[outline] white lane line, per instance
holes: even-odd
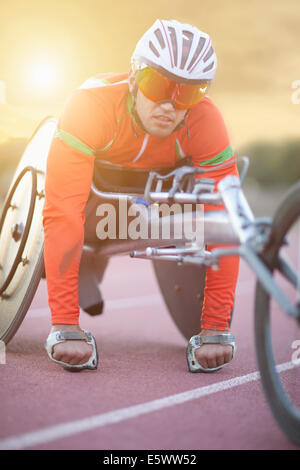
[[[128,420],[149,413],[180,404],[222,391],[254,381],[259,380],[260,376],[259,372],[254,372],[249,374],[195,389],[148,402],[133,406],[93,416],[83,419],[68,422],[1,440],[0,441],[0,450],[5,450],[22,449],[36,446],[64,438],[94,429]],[[277,366],[278,373],[297,367],[291,361]]]

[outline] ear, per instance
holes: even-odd
[[[129,90],[131,94],[134,94],[137,88],[137,86],[133,71],[130,69],[128,78]]]

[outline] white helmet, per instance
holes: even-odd
[[[181,23],[175,20],[162,20],[158,19],[139,41],[132,56],[131,60],[133,71],[141,70],[145,67],[150,66],[173,80],[188,84],[199,83],[207,83],[213,80],[215,74],[217,63],[216,55],[211,43],[209,35],[190,25]]]

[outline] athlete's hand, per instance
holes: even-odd
[[[53,348],[53,358],[57,360],[62,361],[74,365],[82,364],[88,361],[92,353],[92,345],[88,344],[83,340],[69,340],[56,344]],[[77,331],[82,332],[82,329],[77,325],[54,325],[51,329],[51,333],[57,331]]]
[[[195,350],[195,355],[200,365],[204,368],[214,368],[222,365],[231,361],[232,357],[233,349],[231,345],[221,344],[203,344],[201,347]],[[217,335],[219,331],[213,330],[208,329],[200,331],[199,336],[210,336]]]

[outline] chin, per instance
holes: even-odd
[[[148,133],[156,137],[160,137],[162,138],[167,137],[173,132],[174,128],[170,129],[154,128],[152,128]]]

